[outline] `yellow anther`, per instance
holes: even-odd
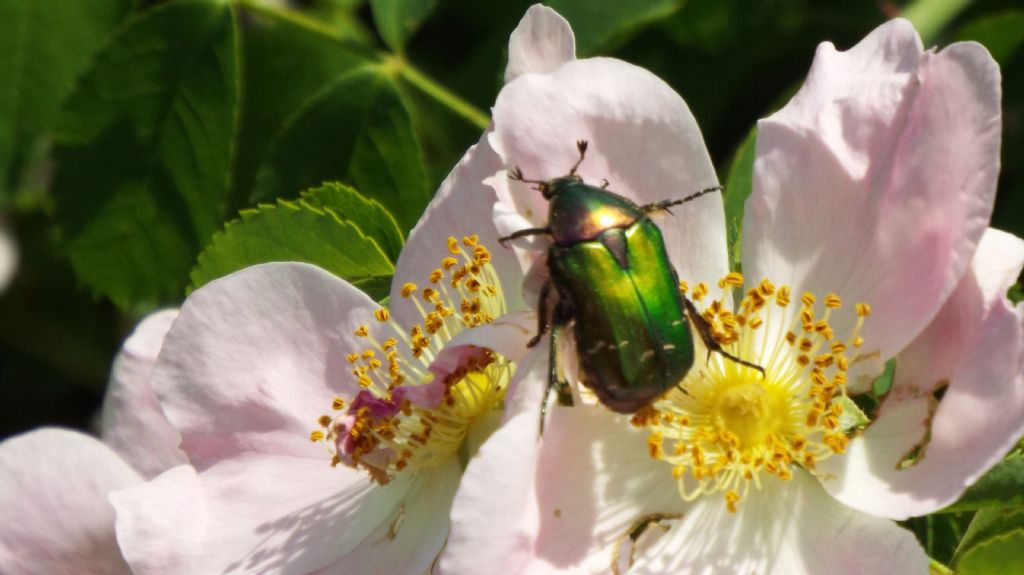
[[[863,342],[863,338],[859,336],[858,336],[853,339],[852,343],[854,347],[858,348],[862,346]]]
[[[424,300],[428,302],[433,303],[438,297],[439,292],[433,288],[426,287],[422,290],[421,295]]]
[[[329,427],[333,420],[329,415],[323,415],[318,418],[318,422],[321,427],[325,428]]]
[[[344,399],[340,397],[335,397],[332,402],[332,409],[336,411],[344,409],[346,405],[346,403]]]
[[[432,271],[429,276],[429,281],[432,283],[438,283],[443,277],[443,271],[439,268]]]
[[[478,243],[479,237],[475,234],[473,234],[468,236],[464,236],[462,240],[464,245],[468,247],[474,246]]]
[[[442,266],[445,270],[449,270],[457,265],[458,265],[458,260],[453,257],[447,257],[442,260]]]
[[[365,350],[360,356],[364,359],[371,359],[371,358],[375,357],[375,351],[373,350]]]
[[[862,317],[866,317],[870,315],[872,311],[872,309],[870,305],[866,303],[858,303],[856,306],[856,311],[858,316]]]
[[[659,433],[655,432],[648,436],[647,443],[650,457],[656,459],[661,459],[664,457],[663,442],[663,436]]]
[[[457,254],[461,253],[461,249],[459,247],[457,239],[454,237],[448,237],[448,248],[449,252],[453,254]]]
[[[369,334],[369,325],[361,325],[354,330],[354,335],[358,337],[367,337]]]
[[[740,496],[738,492],[734,490],[730,490],[725,493],[724,498],[727,506],[727,510],[731,513],[735,513],[739,510],[737,504],[740,499]]]
[[[326,436],[322,430],[314,430],[310,432],[310,440],[315,443],[324,440]]]
[[[408,282],[403,285],[400,293],[404,298],[408,298],[417,291],[418,287],[414,283]]]
[[[380,308],[374,311],[374,315],[376,319],[380,322],[384,322],[388,321],[389,317],[390,317],[389,312],[386,308]]]
[[[709,290],[707,285],[703,282],[699,282],[695,287],[693,291],[692,298],[698,302],[706,295],[707,295]]]
[[[807,292],[809,293],[804,293],[801,297],[801,301],[805,307],[812,307],[816,300],[814,294]]]
[[[466,284],[466,289],[471,292],[479,292],[481,288],[481,284],[476,278],[467,280]]]
[[[761,281],[758,287],[758,291],[762,296],[767,297],[772,295],[775,291],[775,285],[766,278]]]
[[[849,364],[849,360],[844,356],[838,356],[836,361],[837,369],[843,372],[848,371]]]
[[[830,293],[825,296],[825,307],[833,309],[840,309],[842,304],[841,299],[836,293]]]
[[[356,353],[349,353],[346,357],[347,361],[353,364],[357,362],[360,358],[360,354]]]
[[[776,300],[777,304],[781,307],[785,307],[789,305],[790,301],[791,294],[791,290],[788,285],[784,285],[779,287],[776,296]]]
[[[397,340],[393,337],[389,337],[381,346],[386,350],[393,349],[397,344]]]
[[[689,288],[687,282],[680,280],[678,283],[678,287],[680,292],[685,295],[688,293]]]
[[[483,246],[477,246],[474,250],[474,262],[481,265],[491,262],[491,255],[489,251]]]

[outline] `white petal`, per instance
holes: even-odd
[[[535,4],[529,8],[517,27],[511,34],[508,47],[509,59],[505,74],[506,84],[524,73],[535,73],[542,74],[552,72],[565,63],[575,59],[575,42],[573,32],[567,21],[552,9],[540,4]]]
[[[1012,309],[1004,294],[1024,266],[1024,240],[991,229],[982,238],[973,265],[932,323],[897,359],[893,390],[885,399],[877,420],[851,444],[846,457],[827,460],[822,467],[835,477],[823,483],[843,503],[868,512],[897,519],[927,514],[951,503],[1013,446],[1024,430],[1024,309]],[[899,464],[919,445],[924,446],[915,465],[905,469]],[[942,387],[946,390],[938,404],[931,394]]]
[[[536,414],[525,413],[512,419],[486,442],[465,471],[452,512],[452,533],[439,565],[443,574],[488,572],[488,566],[500,564],[504,573],[526,574],[606,571],[612,560],[612,553],[639,518],[654,512],[679,513],[683,507],[667,465],[648,458],[645,435],[628,424],[628,419],[598,407],[561,408],[553,405],[543,437],[539,439]]]
[[[759,124],[753,191],[745,212],[743,240],[744,271],[756,282],[765,277],[793,287],[794,292],[837,293],[847,302],[843,311],[832,316],[835,332],[843,338],[853,326],[853,303],[866,302],[875,310],[864,326],[865,353],[877,352],[882,360],[893,356],[927,325],[965,272],[991,213],[998,171],[1001,123],[999,69],[981,45],[959,42],[939,52],[922,52],[919,38],[908,21],[896,20],[884,24],[848,52],[837,52],[830,43],[820,45],[804,86],[785,108]]]
[[[646,547],[638,550],[636,566],[628,572],[632,575],[678,574],[739,575],[754,573],[765,575],[873,574],[877,573],[924,574],[928,572],[928,558],[912,534],[887,520],[860,513],[841,505],[827,495],[812,477],[800,471],[788,483],[769,478],[762,491],[753,491],[739,503],[739,512],[731,515],[720,497],[705,497],[698,501],[681,521],[676,522],[669,532],[656,539],[650,538]]]
[[[14,236],[9,229],[6,221],[0,220],[0,293],[4,292],[12,279],[18,266],[18,251]]]
[[[336,395],[352,398],[359,388],[347,366],[346,355],[366,348],[366,341],[355,337],[352,332],[360,325],[373,322],[373,311],[379,307],[355,287],[315,266],[296,263],[271,263],[248,268],[212,282],[192,294],[185,302],[167,337],[152,375],[153,385],[169,420],[180,430],[183,439],[181,447],[200,470],[216,460],[247,451],[293,455],[323,460],[323,449],[309,441],[309,434]]]
[[[109,448],[90,436],[61,429],[42,429],[9,439],[0,444],[0,506],[4,517],[0,524],[0,572],[10,575],[27,574],[69,575],[86,573],[107,574],[130,573],[114,537],[114,510],[107,501],[108,492],[142,482],[141,478]]]
[[[150,315],[143,319],[125,342],[114,363],[102,410],[102,439],[137,471],[147,478],[151,478],[172,467],[187,463],[187,457],[178,447],[182,437],[167,419],[150,384],[151,373],[167,332],[178,314],[178,310],[164,310]]]
[[[447,240],[450,236],[461,240],[463,236],[478,235],[480,243],[491,252],[491,261],[500,281],[500,294],[505,300],[508,311],[525,308],[518,289],[522,281],[522,272],[513,252],[500,246],[497,240],[499,234],[492,218],[493,206],[497,200],[493,188],[482,183],[502,167],[499,159],[490,148],[485,134],[477,145],[471,147],[442,184],[423,216],[411,232],[398,260],[390,294],[389,304],[392,315],[400,325],[407,328],[422,322],[422,317],[412,301],[401,296],[402,286],[409,281],[421,287],[428,285],[428,279],[432,271],[440,267],[443,259],[450,256]]]
[[[543,180],[565,175],[578,159],[576,140],[588,140],[589,149],[579,171],[584,180],[597,186],[605,178],[610,182],[609,189],[643,204],[682,197],[718,183],[696,122],[681,97],[649,71],[617,60],[597,58],[567,63],[549,75],[525,74],[506,85],[499,95],[493,111],[494,130],[489,140],[507,167],[519,166],[527,179]],[[673,209],[674,214],[659,221],[673,263],[681,278],[693,284],[701,280],[713,286],[728,270],[722,200],[720,194],[710,194]],[[516,182],[510,188],[523,216],[534,222],[543,221],[548,210],[540,193]]]
[[[283,574],[367,572],[372,573],[406,572],[419,574],[433,562],[447,530],[446,512],[458,477],[457,464],[440,467],[421,477],[403,477],[384,487],[373,485],[364,473],[341,467],[331,469],[326,458],[319,462],[299,458],[253,454],[227,460],[198,475],[189,466],[177,467],[147,484],[116,493],[112,499],[118,511],[117,532],[127,559],[137,573],[279,573]]]

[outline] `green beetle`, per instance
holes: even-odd
[[[538,309],[538,333],[526,344],[535,347],[543,335],[551,331],[549,389],[566,385],[558,379],[556,356],[558,329],[573,322],[580,378],[610,410],[632,414],[681,381],[695,362],[691,324],[709,350],[763,372],[763,368],[726,353],[712,336],[710,326],[680,290],[677,275],[669,260],[661,233],[648,215],[722,189],[714,186],[677,200],[668,200],[640,206],[626,198],[604,189],[585,184],[576,171],[586,155],[587,141],[577,142],[580,157],[567,175],[547,181],[526,180],[517,167],[510,176],[514,179],[535,184],[549,204],[548,227],[523,229],[498,240],[505,246],[515,238],[546,234],[554,240],[546,258],[551,278],[541,288]]]

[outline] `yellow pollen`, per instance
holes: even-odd
[[[688,292],[689,288],[687,282],[680,280],[678,283],[679,290],[682,294],[686,295]]]
[[[806,292],[794,307],[790,287],[764,279],[746,292],[734,308],[734,290],[742,290],[742,276],[730,273],[717,283],[724,293],[712,302],[701,302],[701,314],[711,326],[713,336],[727,353],[765,369],[764,373],[716,353],[708,354],[698,339],[697,360],[683,381],[651,405],[633,414],[631,424],[647,429],[649,456],[667,462],[684,500],[721,492],[729,512],[734,513],[750,488],[760,489],[767,475],[781,481],[792,480],[797,467],[814,472],[820,460],[844,452],[850,442],[842,423],[847,377],[845,372],[863,342],[858,332],[871,308],[862,303],[856,306],[858,322],[843,340],[834,339],[832,323],[843,312],[840,296],[830,293],[821,298]],[[708,295],[706,284],[698,284],[691,298],[696,301]]]
[[[317,417],[318,428],[309,434],[313,442],[323,441],[330,454],[330,465],[340,464],[365,470],[374,481],[385,485],[400,471],[433,466],[459,451],[472,420],[485,412],[499,408],[514,369],[513,363],[485,348],[470,348],[457,366],[441,365],[445,373],[440,376],[435,361],[439,352],[461,332],[490,322],[507,312],[499,278],[491,263],[491,254],[475,235],[467,235],[460,241],[448,237],[440,266],[429,272],[430,285],[421,289],[413,282],[401,284],[402,305],[409,306],[422,317],[421,322],[400,326],[387,308],[374,309],[373,316],[381,324],[371,333],[368,325],[360,325],[352,333],[367,340],[366,348],[345,355],[360,391],[355,397],[335,397],[330,405],[334,414]],[[422,385],[436,388],[413,394],[404,393]]]

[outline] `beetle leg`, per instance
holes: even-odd
[[[698,198],[706,194],[717,191],[722,191],[725,189],[721,186],[712,186],[680,199],[668,200],[664,200],[640,206],[640,209],[646,213],[665,211],[671,213],[671,207],[685,203]]]
[[[580,165],[584,159],[588,146],[588,142],[585,140],[577,140],[577,146],[580,156],[579,158],[570,170],[569,175],[576,175],[577,170]]]
[[[569,383],[559,377],[558,368],[558,340],[559,328],[566,326],[571,318],[573,313],[571,303],[566,297],[560,297],[554,311],[552,320],[546,329],[550,332],[549,343],[549,362],[548,383],[543,394],[540,413],[539,434],[543,436],[544,421],[546,416],[548,404],[548,399],[553,389],[557,396],[558,404],[564,406],[572,406],[573,402]],[[542,302],[548,299],[552,286],[551,282],[547,282],[542,289]],[[539,340],[542,332],[534,338]],[[542,303],[543,308],[547,305]]]
[[[538,323],[537,332],[534,337],[529,340],[527,344],[527,348],[531,348],[537,345],[542,336],[550,330],[550,321],[549,317],[550,313],[550,302],[552,283],[549,281],[542,286],[539,297],[538,306]]]
[[[550,235],[552,231],[549,226],[542,228],[530,228],[516,231],[508,236],[505,236],[498,239],[499,243],[504,247],[508,247],[510,241],[520,238],[535,235]]]
[[[699,312],[694,304],[687,298],[683,296],[683,300],[687,313],[696,329],[697,332],[708,349],[708,358],[712,352],[717,353],[731,360],[736,363],[758,370],[764,378],[765,372],[763,367],[740,358],[723,350],[718,342],[714,338],[711,325],[707,321]]]

